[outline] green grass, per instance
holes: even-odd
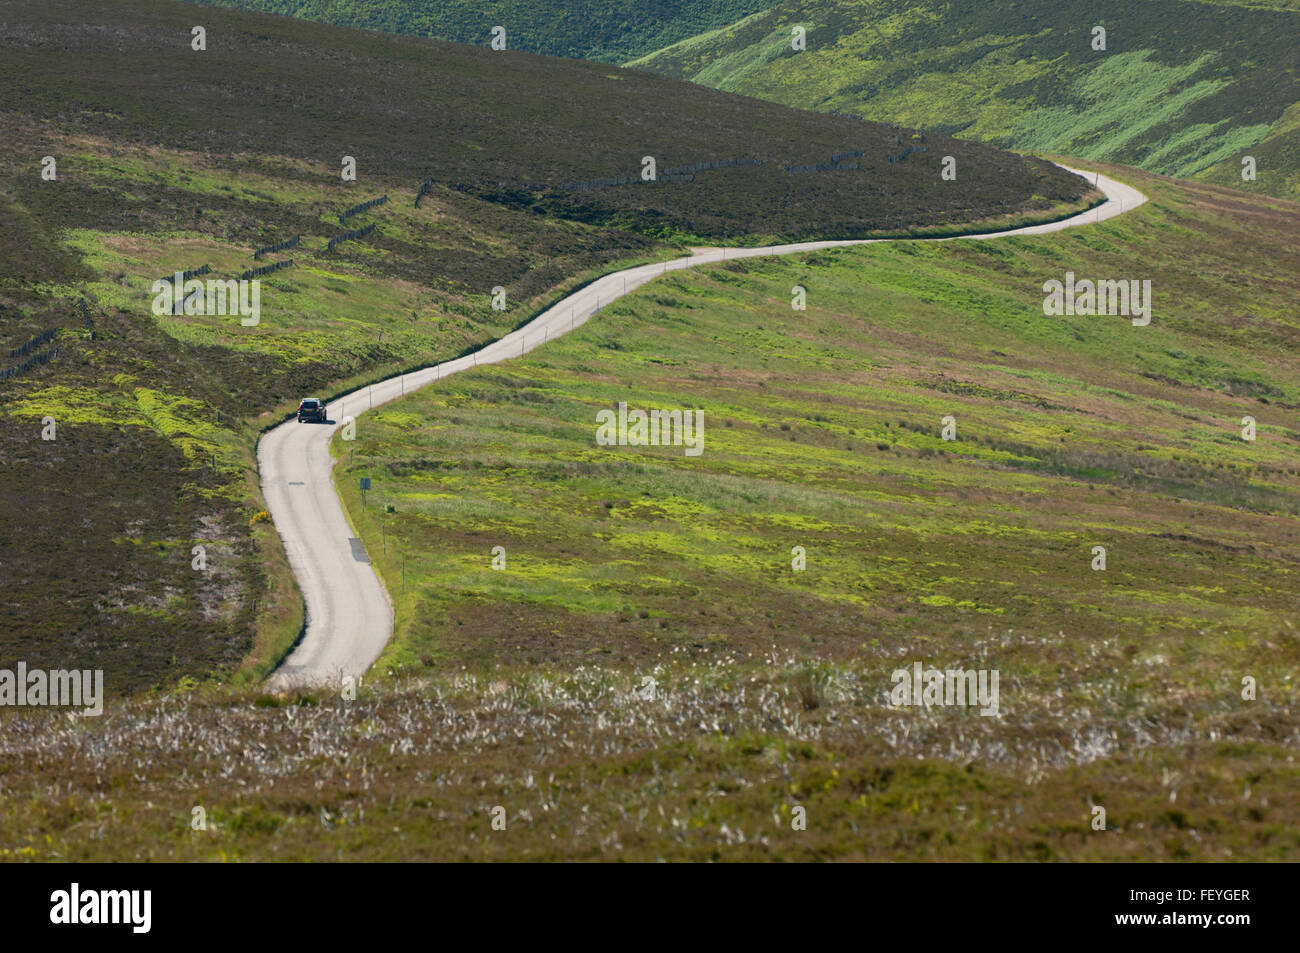
[[[1294,203],[1130,173],[1154,202],[1106,225],[1038,238],[877,247],[729,263],[661,279],[526,359],[450,379],[363,418],[335,473],[346,505],[396,603],[397,635],[355,703],[324,694],[272,698],[252,691],[301,630],[301,603],[257,489],[253,442],[307,391],[324,396],[488,341],[586,278],[702,238],[960,229],[974,221],[1031,219],[1087,199],[1041,163],[931,136],[931,157],[951,148],[980,187],[935,199],[921,163],[798,187],[738,176],[582,203],[550,187],[641,155],[643,134],[622,123],[592,146],[583,109],[646,117],[673,164],[762,135],[771,155],[818,162],[847,129],[887,145],[881,128],[789,112],[625,72],[207,11],[212,56],[196,60],[185,44],[194,7],[119,1],[109,9],[121,52],[97,44],[81,4],[25,3],[10,12],[12,62],[0,152],[18,173],[0,182],[0,292],[6,348],[58,327],[58,360],[4,384],[0,431],[1,667],[105,667],[111,703],[101,721],[52,712],[0,712],[0,859],[638,858],[731,859],[1290,859],[1296,855],[1295,687],[1300,650],[1294,613],[1300,456]],[[147,310],[150,278],[208,261],[219,275],[250,267],[250,249],[298,233],[297,266],[270,279],[257,334],[211,319],[155,319]],[[1002,717],[886,707],[891,669],[915,660],[1002,672]],[[1134,329],[1125,318],[1045,319],[1040,283],[1064,273],[1152,279],[1157,295],[1152,326]],[[595,446],[595,411],[623,398],[640,407],[703,407],[706,453]],[[1116,74],[1155,105],[1199,79],[1169,61],[1128,57]],[[374,236],[325,255],[338,210],[387,191]],[[368,170],[362,184],[338,183],[319,117]],[[1100,102],[1086,117],[1099,138],[1133,115]],[[418,212],[401,200],[429,173],[439,184]],[[1200,149],[1235,143],[1210,113]],[[35,157],[60,156],[59,184],[39,181]],[[507,286],[512,310],[492,313],[485,289]],[[485,812],[505,805],[511,833],[497,838]],[[1107,805],[1111,830],[1091,832],[1089,804]],[[792,284],[809,288],[809,311],[789,311]],[[790,832],[792,806],[809,808],[809,831]],[[1237,436],[1245,413],[1260,420],[1255,444]],[[375,480],[366,510],[353,489],[360,474]],[[1087,568],[1097,543],[1109,549],[1106,573]],[[189,829],[194,805],[208,808],[209,831]],[[658,685],[652,702],[629,695],[648,676]],[[956,443],[938,437],[944,415],[958,419]],[[93,340],[72,305],[89,297]],[[58,419],[58,440],[39,439],[44,415]],[[792,571],[792,547],[807,550],[808,570]],[[1245,675],[1258,679],[1258,699],[1240,697]],[[199,542],[212,569],[190,569]],[[169,95],[182,72],[192,96]]]
[[[1140,4],[1033,1],[1014,5],[947,4],[934,0],[792,0],[631,61],[631,65],[798,107],[853,114],[1031,151],[1047,151],[1113,162],[1295,199],[1300,196],[1300,156],[1295,135],[1300,59],[1295,45],[1300,9],[1292,0],[1246,4],[1161,0]],[[797,24],[808,29],[807,51],[790,49],[790,27]],[[1257,158],[1258,179],[1242,182],[1242,156]],[[1092,50],[1092,27],[1107,28],[1107,50]]]
[[[9,859],[183,860],[442,859],[1288,860],[1296,856],[1295,688],[1300,662],[1294,603],[1300,436],[1296,433],[1295,206],[1108,168],[1149,192],[1151,204],[1101,226],[1049,236],[939,245],[907,244],[731,262],[659,280],[523,360],[455,377],[359,418],[357,445],[338,445],[343,498],[397,604],[398,637],[353,703],[327,692],[275,698],[209,686],[161,702],[117,699],[99,720],[23,711],[0,737],[0,856]],[[1136,329],[1124,318],[1045,319],[1040,282],[1064,272],[1150,276],[1157,294],[1152,326]],[[615,401],[706,409],[706,453],[595,447],[594,411]],[[999,670],[1002,713],[889,708],[890,671],[914,662]],[[789,311],[790,285],[809,288],[809,311]],[[1261,422],[1255,444],[1236,436],[1243,413]],[[1106,573],[1087,568],[1095,542],[1109,547]],[[365,511],[352,488],[361,473],[375,480]],[[940,416],[958,418],[959,441],[938,439]],[[791,546],[807,548],[808,570],[790,570]],[[1107,830],[1092,830],[1093,804],[1107,808]],[[506,547],[506,570],[490,569],[492,546]],[[60,776],[61,798],[44,797],[50,770]],[[193,807],[207,810],[208,830],[190,829]],[[492,831],[489,813],[504,807],[508,831]],[[794,807],[807,810],[808,831],[791,829]],[[1242,677],[1257,679],[1257,698],[1241,698]],[[632,694],[653,678],[653,699]]]
[[[115,0],[88,14],[82,3],[24,1],[7,9],[12,75],[51,77],[50,82],[8,84],[1,93],[0,156],[15,173],[0,184],[0,347],[13,349],[47,330],[58,330],[56,361],[0,384],[1,500],[6,514],[40,513],[39,526],[11,519],[0,534],[0,588],[11,612],[0,632],[0,661],[55,662],[73,650],[80,664],[105,668],[113,692],[164,689],[184,678],[252,679],[267,672],[300,632],[302,611],[276,535],[249,523],[262,508],[254,456],[255,439],[307,394],[325,396],[463,353],[505,333],[573,287],[617,267],[683,254],[681,243],[723,238],[757,244],[779,235],[961,230],[980,220],[1008,224],[1058,215],[1087,203],[1086,185],[1039,160],[934,139],[932,148],[953,149],[982,185],[976,194],[928,193],[934,169],[883,161],[894,132],[884,127],[800,112],[611,67],[364,33],[238,11],[202,10],[211,44],[203,53],[189,48],[194,5]],[[263,279],[261,324],[243,328],[236,316],[152,315],[153,280],[207,263],[216,279],[253,268],[252,250],[300,234],[293,267]],[[697,182],[568,194],[559,183],[635,170],[648,150],[666,166],[740,154],[764,156],[768,167],[702,173]],[[777,164],[815,160],[854,144],[874,149],[860,172],[791,178]],[[328,252],[328,237],[370,222],[374,233]],[[385,193],[391,201],[340,225],[340,211]],[[644,117],[640,127],[617,121],[593,137],[590,114]],[[342,182],[337,164],[344,153],[358,158],[359,181]],[[190,568],[195,545],[211,549],[210,571]],[[59,162],[56,181],[41,179],[39,159],[49,154]],[[41,419],[57,420],[59,440],[39,441]],[[492,287],[507,289],[507,311],[490,308]],[[434,187],[415,209],[415,187],[430,176]],[[93,340],[78,308],[83,299],[96,330]]]
[[[801,800],[825,783],[833,833],[816,848],[777,838],[782,800],[761,758],[778,740],[748,740],[744,719],[761,717],[759,695],[717,703],[733,713],[721,738],[703,725],[681,748],[656,742],[656,767],[628,752],[653,736],[628,726],[615,754],[580,757],[586,777],[627,777],[590,798],[615,814],[667,772],[666,798],[707,777],[737,779],[717,808],[693,801],[699,841],[677,838],[672,819],[611,826],[629,856],[946,858],[951,859],[1283,859],[1296,850],[1283,834],[1297,806],[1271,800],[1270,832],[1251,842],[1246,813],[1221,814],[1227,787],[1275,769],[1277,756],[1254,742],[1293,736],[1300,643],[1294,600],[1300,487],[1295,246],[1297,206],[1106,167],[1149,193],[1147,206],[1099,226],[1054,235],[941,245],[905,244],[725,263],[662,278],[526,358],[452,377],[360,419],[356,444],[337,443],[336,486],[396,604],[396,633],[375,674],[460,685],[525,684],[583,670],[631,687],[645,677],[737,685],[777,678],[807,709],[881,737],[901,730],[867,699],[889,690],[888,670],[917,661],[1001,672],[1002,717],[935,722],[935,749],[908,733],[892,750],[934,764],[927,772],[885,758],[886,788],[843,778],[881,756],[848,741],[814,745],[815,783],[792,782]],[[1151,326],[1137,329],[1124,317],[1045,318],[1040,284],[1068,269],[1082,275],[1150,278],[1156,293]],[[691,459],[679,448],[608,448],[595,445],[596,411],[623,400],[640,407],[705,409],[705,453]],[[547,846],[548,821],[507,843],[456,843],[457,856],[588,856],[584,839]],[[1116,786],[1138,792],[1119,839],[1089,839],[1087,804],[1111,801]],[[1014,795],[1025,813],[998,839],[987,827],[953,822],[987,795],[989,807]],[[398,849],[370,830],[348,844],[363,857]],[[506,773],[502,793],[550,760],[542,754]],[[858,827],[931,831],[864,840],[848,832]],[[1240,698],[1244,676],[1267,688],[1267,705]],[[790,287],[808,287],[809,311],[791,312]],[[1260,422],[1255,443],[1239,438],[1245,414]],[[939,439],[942,416],[957,418],[958,440]],[[995,749],[1035,780],[1022,788]],[[1091,569],[1093,545],[1107,547],[1107,570]],[[807,570],[792,569],[792,547],[806,549]],[[679,756],[694,767],[684,775],[663,766]],[[736,829],[768,838],[742,848]],[[496,755],[465,753],[476,771]],[[373,480],[362,510],[357,476]],[[491,566],[495,546],[505,548],[505,569]],[[537,718],[554,709],[520,701]]]
[[[490,668],[574,662],[592,654],[636,661],[694,647],[759,654],[771,645],[804,653],[852,654],[866,638],[954,647],[988,631],[1061,633],[1223,665],[1236,658],[1235,633],[1284,632],[1290,619],[1300,448],[1291,409],[1300,405],[1296,379],[1294,208],[1276,209],[1229,192],[1171,185],[1144,177],[1154,202],[1115,221],[1059,235],[940,245],[905,244],[734,262],[670,276],[607,309],[591,325],[522,360],[457,376],[362,419],[355,445],[339,444],[338,489],[397,601],[397,636],[382,661],[395,670],[464,663]],[[1126,318],[1045,318],[1040,285],[1069,269],[1084,275],[1150,278],[1156,291],[1152,326],[1136,329]],[[707,452],[693,459],[678,448],[603,448],[594,443],[596,411],[624,399],[631,407],[704,408]],[[1106,545],[1111,563],[1105,574],[1089,569],[1092,545]],[[809,311],[790,310],[790,287],[809,288]],[[1257,417],[1260,440],[1240,440],[1241,417]],[[941,440],[941,417],[958,419],[959,441]],[[790,571],[793,546],[806,547],[809,571]],[[359,509],[358,476],[372,478],[369,509]],[[506,548],[507,571],[491,568],[492,547]]]

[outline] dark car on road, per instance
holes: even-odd
[[[299,423],[306,421],[327,423],[327,412],[325,402],[315,398],[306,398],[301,401],[298,410],[297,418]]]

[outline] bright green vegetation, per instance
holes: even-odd
[[[272,526],[252,521],[264,508],[257,486],[254,440],[307,395],[328,397],[352,386],[457,355],[505,333],[569,288],[617,266],[683,254],[685,241],[961,230],[973,222],[1044,219],[1087,204],[1087,184],[1043,162],[932,136],[932,150],[956,151],[978,189],[935,190],[935,163],[886,163],[900,130],[760,102],[610,66],[360,32],[241,11],[204,9],[208,50],[189,46],[196,8],[180,2],[25,0],[6,6],[6,83],[0,90],[0,155],[12,172],[0,186],[0,355],[52,330],[57,358],[0,384],[0,505],[1,586],[0,665],[103,667],[115,693],[172,685],[184,678],[263,676],[298,634],[303,614]],[[260,324],[244,327],[237,315],[154,315],[154,280],[207,264],[214,280],[290,257],[295,265],[262,279]],[[574,192],[564,182],[636,174],[647,151],[664,167],[746,155],[767,164],[705,171],[694,181]],[[870,151],[858,171],[793,177],[782,168],[856,147]],[[328,238],[367,224],[373,233],[329,251]],[[295,236],[299,246],[255,262],[252,251]],[[340,224],[339,212],[383,195],[390,201]],[[357,159],[356,181],[339,176],[345,154]],[[508,310],[491,310],[491,290],[506,289]],[[57,421],[57,440],[39,439],[45,416]],[[206,547],[208,570],[193,569],[194,546]],[[58,162],[54,181],[40,176],[45,155]],[[428,178],[431,187],[416,209],[415,190]]]
[[[1196,178],[1275,195],[1300,198],[1300,46],[1300,7],[1294,1],[1247,4],[1160,0],[1135,5],[1117,0],[1035,0],[1014,4],[948,3],[941,0],[791,0],[722,28],[706,32],[634,61],[632,65],[795,106],[848,113],[1027,150],[1047,151],[1128,164],[1160,173]],[[793,52],[789,38],[794,25],[807,29],[807,51]],[[1241,181],[1243,155],[1257,159],[1257,181]],[[1106,51],[1092,49],[1094,25],[1107,29]]]
[[[398,676],[362,700],[366,734],[327,697],[311,717],[374,751],[373,787],[359,793],[339,780],[294,808],[313,761],[231,808],[230,830],[207,842],[170,835],[177,811],[162,804],[122,822],[138,849],[182,856],[310,856],[318,807],[347,817],[335,842],[346,856],[829,857],[1004,859],[1279,859],[1296,856],[1294,766],[1282,756],[1294,737],[1300,645],[1296,607],[1300,464],[1296,205],[1109,168],[1149,192],[1149,205],[1104,225],[1048,236],[931,245],[911,243],[726,263],[662,278],[526,358],[450,378],[360,419],[356,444],[338,443],[337,485],[397,608],[397,636],[374,674]],[[1000,671],[1001,717],[887,707],[891,671],[914,663]],[[1155,289],[1152,325],[1139,328],[1123,317],[1045,318],[1041,283],[1065,273],[1150,279]],[[706,449],[598,447],[595,414],[623,399],[636,408],[703,408]],[[507,803],[516,837],[491,842],[484,810]],[[821,819],[808,841],[787,837],[792,804]],[[664,694],[648,705],[629,694],[649,676]],[[261,819],[271,833],[233,831],[240,811]],[[1089,804],[1108,807],[1108,833],[1091,832]],[[419,723],[414,750],[397,741],[398,721]],[[808,288],[808,311],[790,310],[792,285]],[[943,416],[956,417],[958,440],[940,439]],[[1243,416],[1257,418],[1258,440],[1241,440]],[[1106,570],[1091,569],[1094,545],[1107,547]],[[807,570],[791,569],[792,547],[806,548]],[[364,510],[356,486],[363,474],[374,481]],[[494,546],[505,547],[506,569],[492,570]]]
[[[4,584],[11,609],[0,645],[6,664],[63,665],[73,644],[83,665],[104,668],[114,693],[168,684],[187,676],[264,677],[299,632],[303,614],[273,529],[249,521],[262,508],[253,449],[258,435],[309,393],[327,396],[350,385],[449,357],[499,336],[566,287],[606,270],[610,261],[636,261],[666,253],[646,238],[583,224],[521,216],[449,190],[426,198],[419,209],[395,200],[361,219],[382,225],[369,239],[326,253],[325,237],[343,230],[329,215],[355,203],[336,187],[269,160],[260,172],[248,172],[196,153],[45,134],[34,155],[59,153],[66,190],[20,187],[23,228],[4,235],[16,250],[32,245],[48,249],[38,264],[10,256],[3,286],[7,347],[16,347],[50,327],[58,330],[56,361],[7,381],[2,419],[5,524],[0,543],[12,572]],[[262,279],[260,324],[243,328],[237,315],[153,315],[153,280],[207,263],[220,279],[290,256],[295,266]],[[510,310],[492,311],[486,291],[437,276],[440,270],[470,259],[508,284]],[[261,262],[251,259],[252,248],[302,233],[299,247]],[[91,339],[76,302],[85,298],[96,335]],[[39,439],[45,417],[56,420],[57,439]],[[204,546],[207,571],[193,569],[194,546]],[[175,207],[193,209],[194,219],[176,228]],[[488,281],[468,268],[462,273],[478,284]]]
[[[111,702],[100,720],[54,711],[0,711],[0,859],[1295,859],[1300,782],[1294,759],[1300,647],[1295,610],[1300,499],[1297,205],[1278,199],[1124,171],[1154,202],[1113,222],[1048,237],[884,246],[727,263],[659,280],[527,358],[449,379],[360,419],[357,443],[335,445],[344,504],[396,603],[397,636],[354,702],[323,694],[275,698],[199,680],[253,681],[266,673],[300,629],[301,606],[257,490],[253,439],[306,393],[322,395],[478,346],[593,274],[679,252],[684,240],[953,229],[975,220],[1035,217],[1087,199],[1044,165],[930,134],[931,154],[954,149],[971,189],[934,199],[920,162],[787,193],[777,178],[701,177],[697,185],[578,200],[553,188],[662,148],[666,166],[749,147],[793,161],[818,161],[852,129],[874,147],[893,141],[888,130],[679,86],[661,77],[207,10],[209,53],[187,50],[193,6],[117,0],[97,25],[83,3],[10,4],[1,155],[19,173],[0,182],[0,303],[6,349],[57,327],[58,359],[0,385],[0,567],[4,567],[0,666],[105,667]],[[151,278],[207,262],[220,277],[253,266],[250,249],[295,235],[294,267],[265,280],[262,325],[149,313]],[[1182,59],[1119,57],[1109,68],[1151,112],[1172,101],[1212,125],[1220,81],[1203,45]],[[890,709],[891,671],[914,663],[1000,671],[1000,718],[964,709]],[[1153,324],[1137,329],[1124,317],[1045,318],[1041,283],[1065,274],[1153,281]],[[596,412],[623,400],[637,408],[702,408],[706,451],[596,446]],[[1126,148],[1101,107],[1076,111],[1096,142]],[[340,227],[337,212],[385,192],[391,203]],[[326,237],[372,221],[376,233],[329,254]],[[1232,134],[1273,121],[1266,106],[1236,112]],[[592,140],[592,115],[642,116]],[[1063,113],[1043,113],[1042,143],[1068,135]],[[359,157],[361,183],[338,181],[342,150]],[[35,174],[45,154],[60,157],[58,185]],[[511,310],[492,313],[486,292],[506,286]],[[91,339],[72,304],[83,295],[96,327]],[[409,204],[416,182],[437,179],[418,211]],[[492,832],[488,810],[506,807],[509,833]],[[808,288],[808,311],[790,311],[792,285]],[[190,569],[194,544],[206,545],[210,571]],[[1108,808],[1108,831],[1091,830],[1092,804]],[[792,807],[808,808],[808,831],[791,831]],[[58,440],[39,439],[44,415],[58,419]],[[208,831],[190,829],[195,804],[208,809]],[[1258,419],[1256,442],[1239,438],[1244,415]],[[363,474],[375,480],[365,510],[355,486]],[[897,39],[913,28],[900,17],[880,30]],[[944,416],[955,417],[958,440],[939,438]],[[1107,570],[1091,570],[1095,545],[1107,547]]]
[[[299,17],[340,26],[382,31],[487,46],[494,26],[504,26],[509,49],[556,56],[619,62],[641,55],[772,6],[775,0],[603,0],[597,3],[566,0],[496,0],[489,5],[477,0],[248,0],[194,0],[200,3]]]
[[[789,258],[752,259],[671,275],[611,306],[588,326],[520,361],[457,376],[364,418],[335,475],[349,508],[398,601],[397,636],[385,660],[394,668],[465,663],[494,668],[598,658],[635,664],[674,650],[762,653],[771,646],[819,656],[855,654],[867,643],[950,652],[1002,632],[1071,645],[1078,640],[1141,660],[1179,659],[1207,691],[1253,639],[1282,637],[1294,611],[1299,480],[1295,206],[1142,178],[1155,201],[1121,219],[1056,235],[941,244],[899,243]],[[1152,325],[1136,328],[1126,317],[1044,317],[1042,283],[1071,269],[1080,277],[1149,278],[1155,292]],[[633,408],[702,408],[706,451],[596,446],[596,412],[623,401]],[[808,288],[808,311],[791,310],[792,286]],[[357,476],[374,480],[367,510],[360,510]],[[1109,551],[1106,572],[1089,569],[1094,544]],[[1244,415],[1256,417],[1260,439],[1241,439]],[[790,570],[794,546],[806,548],[808,570]],[[940,439],[946,415],[956,417],[958,440]],[[492,547],[505,547],[507,570],[491,568]],[[1055,650],[1031,663],[1056,676]],[[406,594],[400,590],[400,555],[406,558]]]

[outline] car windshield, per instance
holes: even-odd
[[[309,409],[313,409],[318,406],[318,402],[315,400],[305,400],[301,403],[303,407]]]

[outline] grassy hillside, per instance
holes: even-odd
[[[41,713],[0,730],[0,824],[10,856],[34,858],[403,858],[1133,860],[1291,860],[1299,854],[1300,782],[1295,762],[1300,643],[1295,597],[1300,577],[1300,341],[1298,204],[1109,168],[1149,193],[1146,207],[1089,229],[987,242],[895,245],[725,263],[660,279],[524,359],[450,378],[360,419],[356,447],[338,445],[337,485],[397,605],[397,638],[355,702],[313,693],[289,699],[212,692],[166,706],[135,702],[79,724]],[[916,663],[999,671],[1001,712],[889,707],[892,671]],[[1044,317],[1041,284],[1064,275],[1151,279],[1156,297],[1150,326],[1136,328],[1126,317]],[[597,446],[595,412],[623,399],[636,407],[703,408],[705,451]],[[57,802],[40,796],[53,769],[64,786]],[[790,287],[808,288],[808,311],[791,311]],[[373,479],[365,510],[354,489],[359,474]],[[1240,439],[1242,416],[1258,419],[1255,442]],[[956,417],[957,440],[939,438],[943,416]],[[206,808],[208,830],[190,829],[193,806]],[[1105,571],[1091,569],[1095,544],[1108,548]],[[807,569],[791,568],[792,547],[806,548]],[[794,807],[807,810],[807,830],[792,829]],[[1106,830],[1093,830],[1094,805],[1106,808]],[[491,829],[494,807],[505,809],[507,830]],[[491,569],[493,546],[505,547],[505,568]]]
[[[47,357],[0,384],[0,665],[105,667],[111,691],[130,691],[213,674],[262,675],[299,631],[302,611],[257,491],[254,439],[307,394],[320,394],[462,353],[514,327],[564,289],[620,264],[682,253],[678,241],[938,227],[987,216],[1039,217],[1082,204],[1082,180],[981,146],[930,142],[958,152],[973,184],[961,192],[935,190],[934,163],[887,164],[894,129],[805,113],[605,66],[363,33],[236,11],[204,10],[207,50],[190,48],[195,8],[180,2],[25,0],[0,6],[7,80],[0,94],[0,316],[0,354],[5,370]],[[206,265],[215,279],[290,258],[294,265],[263,279],[261,324],[244,328],[236,316],[153,315],[153,280]],[[636,173],[647,151],[667,167],[740,154],[768,157],[770,166],[704,171],[693,181],[574,192],[563,182]],[[870,150],[859,171],[797,176],[778,166],[857,146]],[[256,262],[253,249],[295,237],[298,247]],[[369,224],[373,233],[330,251],[328,238]],[[340,224],[341,211],[386,194],[390,201]],[[356,181],[339,177],[344,154],[357,159]],[[490,308],[491,288],[506,288],[507,311]],[[194,569],[193,547],[206,547],[208,569]],[[40,439],[46,416],[56,420],[55,440]],[[56,160],[56,179],[41,177],[45,156]],[[428,178],[431,188],[416,208],[415,191]]]
[[[707,30],[717,28],[773,5],[774,0],[545,0],[494,0],[488,3],[474,0],[193,0],[198,3],[293,16],[339,26],[382,31],[486,46],[494,26],[505,26],[508,48],[539,54],[617,62],[642,55]]]
[[[395,669],[462,662],[491,668],[577,662],[588,656],[637,664],[676,651],[757,655],[769,649],[836,656],[925,644],[938,651],[961,651],[987,631],[1048,638],[1068,655],[1082,642],[1131,656],[1216,662],[1188,678],[1217,679],[1221,665],[1271,665],[1258,640],[1281,638],[1293,622],[1300,487],[1300,332],[1296,204],[1141,177],[1154,201],[1116,221],[1055,235],[953,244],[899,244],[785,258],[745,260],[667,276],[534,356],[449,379],[374,413],[335,476],[353,519],[394,591],[405,559],[406,593],[397,592],[397,636],[385,658]],[[596,446],[596,413],[623,400],[633,407],[703,408],[707,424],[705,453]],[[1041,285],[1066,273],[1150,279],[1155,301],[1151,326],[1135,328],[1126,317],[1045,317]],[[1092,545],[1108,547],[1110,569],[1091,571]],[[790,549],[799,544],[808,552],[808,571],[792,572]],[[794,285],[808,288],[808,311],[790,308]],[[361,510],[357,477],[372,477],[369,508]],[[1240,438],[1245,414],[1258,419],[1259,440]],[[958,440],[940,439],[946,415],[957,419]],[[508,571],[492,569],[490,551],[505,547]],[[1040,659],[1055,679],[1055,649]]]
[[[633,65],[796,106],[858,115],[1034,151],[1047,151],[1135,165],[1140,168],[1293,198],[1300,195],[1300,7],[1290,0],[1244,4],[1156,0],[1135,5],[1114,0],[1025,0],[1012,4],[949,3],[945,0],[790,0],[724,28],[706,32],[635,61]],[[789,35],[796,24],[807,28],[807,51],[792,52]],[[1242,156],[1257,159],[1258,179],[1242,182]],[[1092,49],[1094,26],[1106,28],[1106,51]]]

